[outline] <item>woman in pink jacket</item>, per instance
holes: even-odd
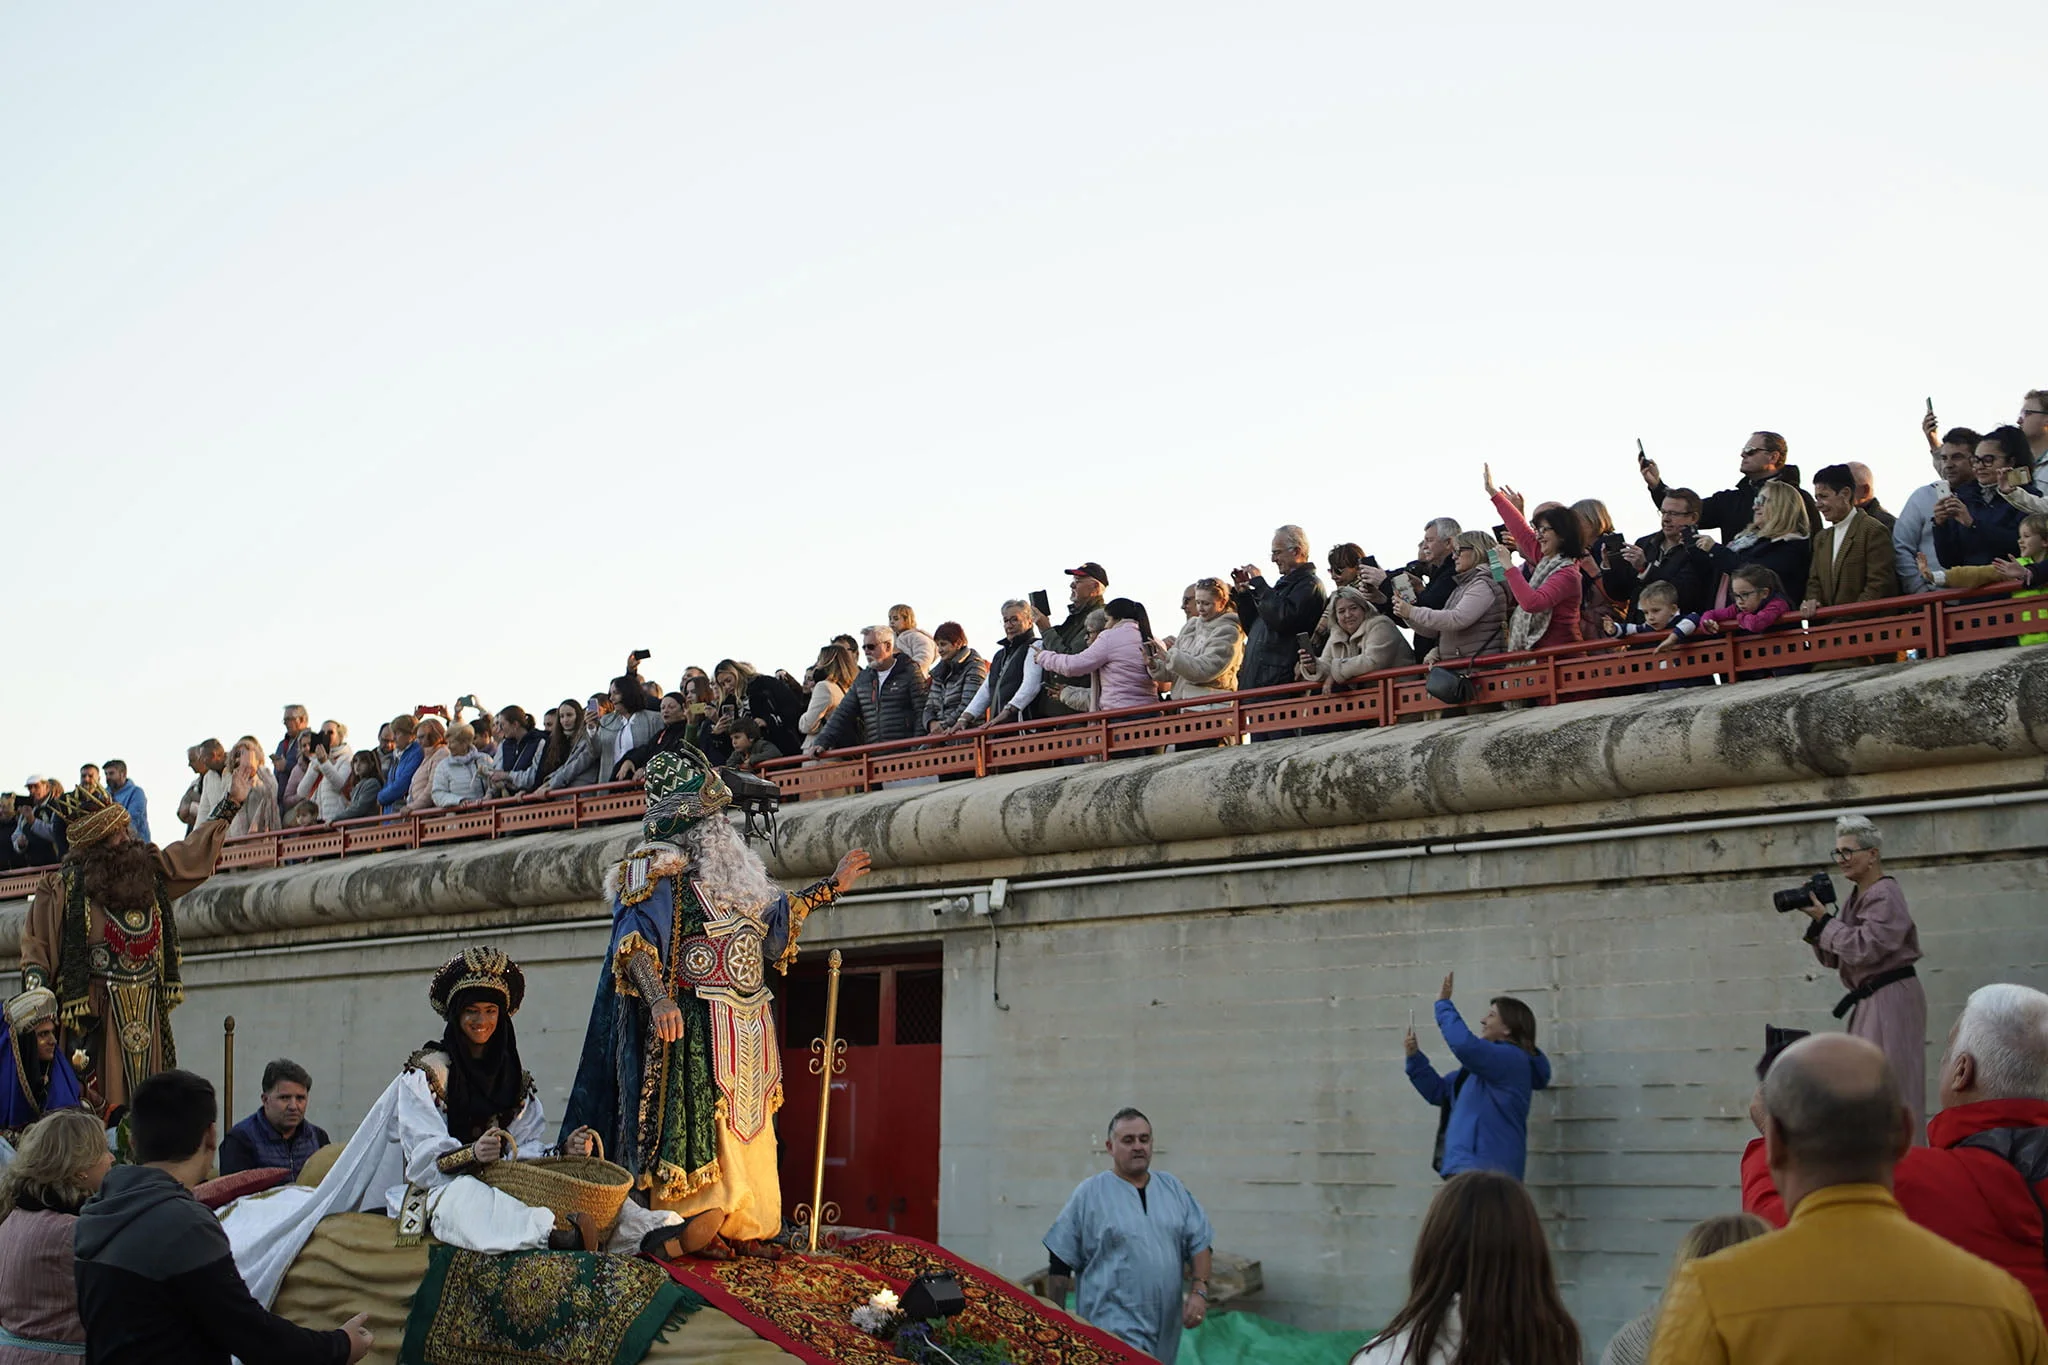
[[[1157,704],[1158,687],[1149,670],[1146,644],[1153,638],[1144,606],[1128,598],[1117,598],[1104,605],[1110,623],[1083,651],[1065,655],[1038,647],[1035,651],[1040,668],[1071,678],[1094,675],[1101,710],[1113,710]]]
[[[1510,621],[1506,649],[1515,652],[1577,642],[1580,638],[1580,607],[1584,579],[1578,564],[1583,552],[1579,519],[1568,509],[1557,505],[1537,511],[1533,527],[1506,491],[1495,487],[1488,465],[1484,473],[1485,487],[1527,567],[1506,567],[1504,581],[1516,606]]]

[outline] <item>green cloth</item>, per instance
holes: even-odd
[[[1360,1331],[1309,1332],[1245,1312],[1233,1311],[1208,1316],[1199,1328],[1183,1331],[1174,1365],[1240,1365],[1244,1362],[1255,1362],[1259,1365],[1345,1365],[1373,1334]]]
[[[400,1365],[493,1365],[508,1361],[546,1361],[553,1365],[637,1365],[656,1340],[706,1303],[651,1262],[599,1253],[535,1251],[493,1256],[442,1245],[431,1250],[426,1276],[413,1300],[398,1358]]]

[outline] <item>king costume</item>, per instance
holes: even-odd
[[[178,1064],[169,1015],[183,1000],[177,929],[172,903],[210,877],[241,799],[231,792],[187,838],[163,848],[133,840],[129,813],[97,787],[68,792],[57,805],[69,847],[61,868],[43,878],[32,895],[20,945],[24,989],[44,988],[55,994],[60,1026],[59,1052],[67,1051],[71,1036],[81,1039],[88,1062],[83,1078],[90,1101],[111,1114],[142,1079]]]
[[[794,893],[781,891],[724,813],[733,802],[731,789],[700,752],[686,746],[653,756],[648,766],[645,838],[606,877],[614,920],[563,1130],[586,1124],[603,1137],[611,1160],[631,1171],[649,1204],[707,1224],[730,1243],[755,1244],[782,1231],[782,1210],[773,1119],[783,1100],[782,1069],[765,969],[787,972],[808,915],[831,902],[866,869],[866,854],[850,853],[834,876]],[[680,1013],[681,1036],[664,1042],[658,1021],[672,1009]]]
[[[394,1237],[402,1244],[428,1235],[466,1250],[495,1254],[550,1247],[556,1216],[484,1183],[475,1146],[487,1132],[510,1135],[511,1147],[499,1160],[528,1160],[557,1154],[545,1146],[546,1118],[532,1078],[521,1066],[512,1019],[524,1001],[525,983],[521,968],[496,947],[474,946],[453,958],[435,974],[428,1001],[446,1023],[442,1037],[411,1053],[317,1187],[283,1188],[259,1200],[238,1201],[223,1217],[239,1270],[258,1301],[269,1306],[292,1262],[321,1219],[336,1212],[380,1212],[395,1220]],[[650,1211],[628,1201],[606,1251],[636,1253],[650,1233],[676,1224],[676,1215]],[[499,1008],[497,1027],[475,1056],[461,1026],[464,1008],[485,1001]]]

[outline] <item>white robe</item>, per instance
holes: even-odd
[[[234,1201],[219,1214],[239,1271],[257,1302],[270,1306],[290,1266],[322,1218],[339,1212],[379,1212],[396,1219],[410,1184],[428,1192],[429,1230],[441,1241],[473,1251],[499,1253],[545,1247],[554,1221],[552,1212],[527,1205],[466,1175],[449,1176],[438,1168],[440,1158],[466,1145],[450,1134],[426,1070],[402,1071],[373,1105],[341,1154],[318,1187],[289,1186]],[[649,1230],[679,1221],[675,1215],[647,1210],[628,1200],[607,1250],[631,1254]],[[538,1096],[532,1096],[508,1126],[521,1160],[545,1155],[545,1116]],[[437,1055],[429,1054],[420,1064],[432,1068]]]

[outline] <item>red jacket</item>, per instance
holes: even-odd
[[[2048,1102],[2031,1100],[1994,1100],[1952,1107],[1933,1116],[1928,1125],[1929,1147],[1912,1147],[1894,1170],[1895,1196],[1913,1222],[2010,1273],[2026,1287],[2048,1319],[2048,1252],[2044,1252],[2044,1228],[2040,1209],[2013,1166],[1994,1152],[1955,1145],[1975,1133],[2002,1128],[2048,1127]],[[1766,1165],[1762,1139],[1751,1140],[1742,1160],[1743,1207],[1778,1227],[1786,1225],[1786,1212]],[[2048,1199],[2048,1181],[2036,1188]]]

